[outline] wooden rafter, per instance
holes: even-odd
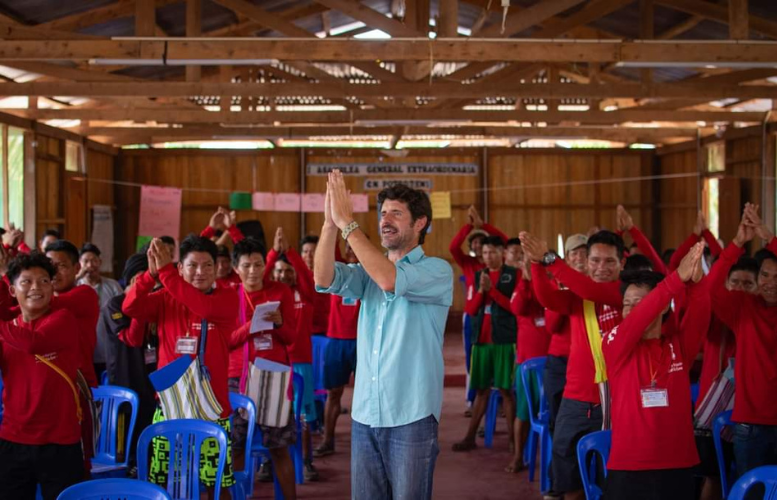
[[[120,1],[101,7],[82,12],[36,25],[37,28],[49,29],[67,31],[76,31],[91,26],[109,21],[115,19],[132,16],[135,14],[135,2],[131,0],[120,0]],[[156,0],[156,6],[157,8],[174,3],[179,3],[184,0]]]
[[[691,14],[700,16],[704,18],[726,24],[729,24],[729,11],[727,6],[723,5],[719,5],[699,0],[655,0],[656,4],[660,4],[670,8]],[[756,32],[773,38],[777,38],[777,22],[750,15],[748,18],[749,29]]]
[[[213,0],[214,2],[235,12],[243,15],[255,23],[274,30],[285,35],[295,37],[314,37],[315,35],[285,19],[279,15],[263,9],[245,0]]]
[[[500,37],[508,37],[520,33],[526,29],[543,22],[583,2],[585,0],[545,0],[545,1],[537,3],[531,7],[516,11],[508,15],[505,24],[505,29],[503,33],[501,23],[497,23],[481,30],[478,34],[479,37],[491,38]]]
[[[368,26],[385,32],[395,37],[405,37],[412,38],[426,36],[426,33],[420,32],[413,28],[394,19],[386,17],[385,15],[357,1],[349,0],[315,0],[333,10],[341,12],[358,21],[364,22]]]

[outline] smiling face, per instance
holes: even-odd
[[[296,273],[294,268],[288,263],[282,260],[278,260],[273,271],[274,280],[282,283],[290,287],[296,286]]]
[[[16,299],[25,316],[30,317],[38,317],[44,313],[48,308],[54,291],[51,278],[45,269],[38,267],[33,267],[29,269],[23,270],[10,287],[10,292]]]
[[[187,254],[183,262],[178,264],[180,274],[186,282],[192,285],[200,291],[205,292],[211,289],[215,281],[216,277],[215,263],[211,255],[207,252],[200,252],[194,251]]]
[[[777,305],[777,261],[771,259],[767,259],[762,262],[759,272],[758,279],[758,292],[769,305]]]
[[[616,247],[599,243],[597,243],[591,246],[588,257],[588,266],[589,276],[596,282],[602,283],[616,281],[622,268],[621,260],[619,259]]]
[[[651,289],[646,286],[630,285],[625,291],[623,299],[623,309],[622,314],[624,319],[628,316],[633,309],[650,293]],[[668,310],[669,306],[667,306],[663,313],[656,318],[645,331],[642,338],[650,338],[654,337],[657,329],[660,336],[660,325],[663,314]]]
[[[80,264],[72,261],[70,254],[63,251],[50,251],[45,254],[52,262],[56,268],[57,272],[52,282],[53,287],[55,292],[60,293],[66,292],[75,286],[76,282],[76,277],[80,269]]]
[[[485,239],[484,235],[480,234],[472,238],[470,242],[470,249],[472,254],[479,259],[482,258],[482,254],[483,242]]]
[[[586,246],[581,246],[568,252],[565,256],[565,260],[568,265],[580,273],[587,274],[588,268],[588,251]]]
[[[244,287],[248,292],[261,290],[263,285],[263,278],[265,267],[265,261],[261,253],[252,253],[248,255],[241,255],[238,264],[235,270],[241,279]]]
[[[422,217],[413,222],[411,213],[406,203],[399,201],[386,199],[381,206],[381,214],[380,229],[381,243],[383,247],[391,251],[402,251],[409,250],[415,247],[418,243],[420,232],[426,225],[426,218]]]

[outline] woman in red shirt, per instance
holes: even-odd
[[[621,275],[624,299],[623,322],[604,336],[602,347],[607,367],[612,403],[612,439],[605,499],[649,500],[694,499],[693,467],[699,463],[693,432],[690,387],[688,372],[709,324],[710,312],[709,292],[704,285],[693,284],[688,287],[689,304],[678,330],[674,332],[662,331],[662,320],[669,315],[671,299],[684,291],[688,282],[698,283],[703,275],[701,265],[703,246],[698,243],[683,260],[677,271],[665,279],[662,274],[649,271],[632,271]]]

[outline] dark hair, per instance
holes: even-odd
[[[754,258],[757,261],[759,272],[765,260],[771,260],[777,262],[777,256],[766,248],[762,248],[755,253]]]
[[[304,245],[307,244],[311,244],[318,245],[319,241],[319,237],[315,235],[305,235],[300,241],[299,245],[301,250]]]
[[[14,284],[15,280],[18,278],[22,271],[34,268],[40,268],[47,272],[50,278],[53,278],[57,271],[51,260],[43,254],[37,251],[33,251],[28,254],[19,253],[15,258],[10,261],[6,275],[10,283]]]
[[[95,245],[91,243],[88,242],[83,244],[80,250],[80,256],[82,256],[86,253],[94,253],[98,258],[101,254],[101,253],[100,249]]]
[[[756,279],[759,273],[759,263],[756,259],[746,256],[742,256],[730,269],[728,274],[729,278],[733,272],[741,271],[746,272],[752,273]]]
[[[230,253],[228,248],[224,245],[217,245],[217,257],[225,257],[230,258]]]
[[[377,201],[379,210],[385,200],[399,201],[406,204],[411,213],[413,224],[422,217],[426,217],[427,221],[419,236],[418,244],[423,245],[427,231],[432,222],[432,210],[431,203],[428,196],[422,191],[411,188],[403,184],[396,184],[383,190],[378,194]]]
[[[46,253],[51,252],[62,252],[67,253],[74,265],[79,262],[79,252],[75,245],[69,241],[60,239],[53,242],[46,247],[45,250]]]
[[[175,240],[172,236],[164,235],[166,236],[161,236],[160,239],[163,243],[174,246],[176,245],[176,241]]]
[[[217,247],[215,243],[209,239],[194,234],[190,234],[180,243],[180,261],[183,262],[188,254],[192,252],[202,252],[210,254],[215,264],[217,256]]]
[[[520,238],[515,237],[517,238],[512,238],[508,239],[505,246],[508,247],[513,245],[517,245],[521,246],[521,243]]]
[[[596,244],[601,244],[614,247],[616,248],[618,258],[622,259],[624,255],[625,247],[623,239],[615,233],[607,230],[602,230],[589,237],[586,245],[590,255],[591,247]]]
[[[468,238],[468,244],[471,248],[473,241],[480,239],[482,245],[482,241],[486,239],[488,235],[481,233],[483,232],[477,232],[473,234],[471,234]]]
[[[621,295],[624,295],[629,286],[635,286],[647,288],[652,290],[665,278],[663,274],[654,271],[642,270],[632,270],[628,271],[624,271],[620,274],[621,288]]]
[[[256,253],[260,253],[266,262],[266,250],[259,240],[253,237],[247,237],[235,244],[232,254],[232,262],[234,267],[237,267],[241,256]]]
[[[627,257],[623,269],[625,271],[640,270],[653,271],[653,265],[650,259],[643,255],[639,254],[634,254]]]
[[[665,249],[661,256],[662,260],[667,267],[670,263],[673,255],[676,250],[674,248]]]
[[[483,246],[488,245],[499,248],[504,248],[505,244],[504,240],[499,236],[493,236],[493,235],[485,238],[483,242]]]
[[[43,232],[43,233],[41,237],[42,242],[44,238],[48,236],[52,236],[59,240],[60,238],[61,240],[61,235],[59,231],[55,229],[48,229]]]

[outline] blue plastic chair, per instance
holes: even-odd
[[[762,466],[747,472],[734,484],[728,497],[729,500],[744,500],[746,494],[750,488],[756,484],[763,483],[765,490],[764,500],[773,500],[777,499],[777,466]]]
[[[493,442],[493,438],[495,431],[499,408],[502,401],[501,392],[497,389],[492,389],[490,394],[485,417],[485,427],[484,446],[487,448],[492,448]]]
[[[529,480],[533,482],[536,464],[537,446],[539,443],[540,461],[540,492],[546,492],[551,490],[550,470],[552,442],[550,432],[550,416],[549,405],[544,393],[544,371],[547,357],[538,357],[526,360],[521,365],[521,379],[529,407],[530,427],[529,439],[526,445],[528,449],[528,458]],[[533,394],[532,375],[536,378],[540,394]],[[535,399],[539,399],[539,404],[536,409],[533,404]]]
[[[695,407],[696,403],[698,399],[700,390],[700,386],[698,382],[690,385],[691,393],[692,407],[696,408]]]
[[[243,469],[242,471],[234,470],[234,476],[237,482],[237,492],[239,499],[246,499],[253,495],[252,466],[251,450],[253,445],[254,433],[256,425],[256,407],[253,401],[249,397],[235,393],[229,393],[230,404],[235,412],[239,409],[245,410],[248,425],[246,437],[245,448],[246,452]]]
[[[723,453],[722,434],[726,427],[733,427],[734,423],[731,421],[732,411],[728,410],[720,413],[715,418],[713,425],[713,440],[720,474],[722,494],[725,500],[728,496],[729,492],[736,476],[735,463],[726,464],[725,458]]]
[[[2,374],[0,371],[0,423],[2,423],[3,411],[3,383]]]
[[[303,405],[304,385],[304,378],[299,374],[294,372],[292,380],[294,389],[295,409],[294,417],[297,436],[296,443],[288,448],[295,468],[295,483],[299,485],[304,484],[304,463],[302,451],[302,434],[301,411]],[[256,471],[260,464],[260,458],[264,458],[269,462],[271,459],[268,449],[262,445],[262,435],[261,430],[257,425],[256,432],[257,439],[255,439],[251,450],[252,461],[251,474],[251,483],[253,484]],[[284,498],[274,470],[273,474],[275,493],[275,499],[279,500]]]
[[[201,447],[206,438],[215,438],[220,449],[216,474],[216,486],[221,484],[225,467],[228,441],[226,433],[222,427],[217,424],[200,420],[181,419],[160,422],[147,427],[139,437],[137,449],[138,479],[148,480],[148,452],[153,438],[158,437],[166,438],[170,444],[170,459],[168,480],[166,489],[172,499],[200,499],[200,485],[199,468]],[[221,487],[215,487],[215,499],[219,500]]]
[[[600,456],[604,476],[606,479],[607,473],[607,464],[609,457],[611,442],[611,431],[599,431],[588,434],[579,440],[577,447],[577,455],[580,472],[587,500],[599,500],[604,493],[596,483],[597,475],[597,463],[596,454]]]
[[[139,398],[136,392],[128,388],[113,386],[101,386],[92,389],[95,401],[101,403],[100,422],[100,434],[96,445],[97,453],[92,460],[92,475],[106,477],[113,475],[117,477],[125,477],[130,452],[129,447],[135,426],[139,404]],[[124,428],[120,429],[119,421],[120,407],[125,403],[130,405],[130,417],[128,431],[123,437],[123,459],[119,462],[117,451],[119,440],[119,431],[124,432]]]
[[[109,379],[107,370],[104,370],[101,374],[101,380],[100,384],[104,386],[107,385],[109,385]]]
[[[68,487],[58,496],[58,500],[170,500],[168,493],[161,487],[151,483],[132,479],[120,478],[108,478],[84,482]]]

